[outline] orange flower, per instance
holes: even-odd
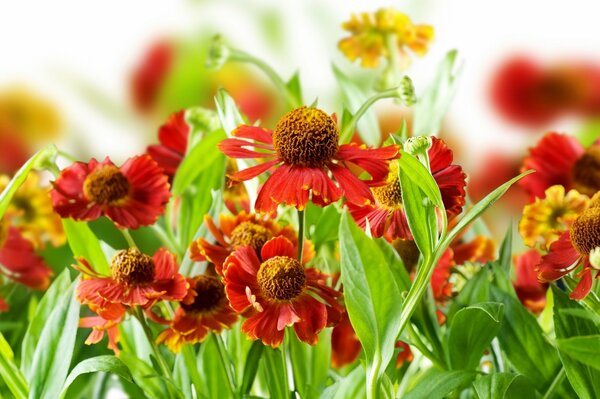
[[[259,255],[264,244],[273,237],[284,236],[289,239],[296,248],[297,244],[297,236],[292,227],[288,226],[283,227],[271,219],[253,214],[248,214],[243,211],[237,215],[233,216],[221,214],[219,218],[219,227],[218,229],[210,215],[206,215],[204,220],[208,229],[217,242],[213,244],[200,237],[190,245],[190,256],[193,261],[208,261],[214,264],[217,272],[222,276],[223,265],[226,259],[233,251],[241,246],[249,246]],[[308,262],[313,256],[314,251],[311,243],[306,240],[303,250],[303,262]]]
[[[242,330],[252,339],[261,339],[265,345],[276,347],[282,342],[285,327],[293,326],[298,338],[302,341],[312,345],[316,344],[319,332],[328,325],[331,325],[339,319],[342,308],[337,301],[340,293],[324,284],[326,276],[314,268],[305,269],[295,258],[297,252],[293,245],[287,238],[279,236],[270,240],[263,246],[261,253],[262,263],[254,249],[248,246],[239,247],[227,258],[224,269],[226,293],[232,308],[241,313],[252,309],[251,314],[242,326]]]
[[[398,157],[398,146],[390,146],[378,149],[371,149],[353,144],[339,145],[339,131],[334,119],[318,108],[300,107],[282,116],[273,132],[260,127],[242,125],[233,132],[234,138],[226,139],[219,144],[219,149],[229,157],[245,159],[252,158],[269,160],[229,176],[233,181],[243,181],[251,179],[273,169],[273,173],[268,177],[258,194],[255,207],[258,212],[275,213],[279,204],[286,204],[301,210],[305,208],[312,192],[312,203],[321,206],[325,206],[337,201],[343,194],[349,202],[361,205],[373,203],[373,197],[366,182],[361,180],[351,172],[348,165],[355,165],[371,175],[369,183],[376,184],[385,178],[390,160]],[[246,149],[253,146],[254,150]]]
[[[170,115],[165,123],[159,127],[158,137],[160,144],[151,145],[147,147],[147,152],[161,168],[163,168],[165,174],[172,180],[177,170],[185,155],[187,148],[190,131],[190,128],[185,119],[185,109]]]
[[[91,304],[95,307],[95,311],[106,318],[103,312],[106,308],[112,313],[114,307],[110,304],[120,304],[126,306],[141,306],[148,309],[160,300],[180,301],[186,297],[189,286],[184,277],[178,273],[175,256],[162,247],[151,257],[134,248],[121,250],[116,253],[111,262],[111,276],[104,276],[97,273],[84,259],[80,260],[80,265],[78,269],[88,277],[80,282],[77,291],[77,299],[84,304]]]
[[[203,341],[211,330],[218,334],[225,328],[229,328],[237,321],[238,315],[232,310],[226,297],[223,283],[216,277],[203,275],[188,279],[193,297],[191,301],[184,301],[176,311],[170,328],[162,332],[157,339],[157,343],[164,343],[174,352],[179,352],[182,345],[188,343],[192,344]]]
[[[153,224],[163,212],[170,196],[168,180],[154,160],[148,154],[131,158],[118,168],[112,163],[108,157],[101,163],[92,158],[89,163],[77,162],[63,170],[53,184],[55,188],[50,192],[55,211],[63,217],[70,217],[77,220],[95,220],[104,214],[120,227],[136,229],[141,226]]]
[[[392,162],[390,166],[388,176],[384,185],[370,188],[376,201],[372,204],[359,204],[348,203],[348,209],[358,225],[365,230],[368,220],[373,238],[384,236],[390,241],[397,238],[412,239],[405,213],[403,208],[401,191],[398,176],[398,166],[396,162]],[[460,166],[452,164],[453,158],[452,152],[442,140],[432,137],[432,145],[428,152],[432,175],[439,187],[448,217],[452,218],[460,213],[465,203],[465,182],[466,176]]]
[[[117,345],[120,339],[120,334],[118,325],[123,319],[126,309],[121,304],[110,304],[109,306],[111,310],[104,309],[103,313],[108,315],[103,317],[99,315],[90,317],[80,318],[79,327],[86,328],[93,328],[92,332],[88,337],[85,342],[88,345],[96,344],[102,340],[106,332],[108,336],[108,348],[114,351],[118,355],[120,351]],[[92,303],[90,305],[91,310],[95,308]]]

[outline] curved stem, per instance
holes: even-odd
[[[411,322],[409,322],[406,327],[408,333],[412,344],[426,357],[435,365],[441,369],[446,371],[447,367],[446,364],[436,356],[433,352],[429,350],[425,344],[421,339],[418,333],[414,328]]]
[[[161,372],[165,378],[167,378],[170,382],[174,383],[172,372],[163,356],[162,355],[152,336],[152,332],[140,307],[136,307],[134,311],[134,316],[137,318],[141,325],[145,335],[152,349],[154,355],[161,369]]]
[[[137,248],[137,246],[135,242],[128,229],[122,229],[121,231],[123,235],[123,236],[127,242],[128,246],[131,248]]]

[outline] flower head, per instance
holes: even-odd
[[[158,137],[160,144],[151,145],[147,147],[147,152],[161,168],[163,168],[165,174],[172,180],[176,171],[184,157],[187,149],[188,141],[190,132],[190,128],[185,119],[185,111],[181,110],[170,115],[165,123],[159,127]]]
[[[237,248],[243,246],[250,246],[260,257],[261,250],[265,243],[272,238],[282,236],[288,238],[293,245],[297,247],[297,237],[295,231],[289,226],[281,226],[272,219],[241,211],[238,215],[230,216],[222,213],[219,218],[219,227],[216,226],[214,221],[209,215],[205,216],[205,224],[216,241],[212,244],[203,238],[199,238],[190,245],[190,257],[196,261],[208,261],[214,264],[217,272],[222,275],[225,259]],[[308,240],[303,248],[303,261],[308,262],[313,256],[313,248]]]
[[[111,260],[111,276],[105,276],[98,274],[84,259],[80,260],[79,270],[87,276],[80,282],[77,291],[77,297],[80,302],[86,304],[91,304],[101,310],[95,309],[98,314],[106,318],[102,310],[107,308],[112,312],[114,304],[129,306],[141,306],[147,309],[160,300],[181,301],[186,297],[189,285],[182,275],[178,273],[175,256],[162,247],[151,257],[142,253],[136,247],[118,251]]]
[[[408,65],[410,61],[407,48],[417,55],[422,56],[428,51],[428,47],[434,36],[434,28],[429,25],[414,25],[408,16],[390,8],[383,8],[373,14],[367,13],[353,14],[350,20],[342,25],[343,29],[349,32],[350,36],[342,39],[338,45],[343,54],[352,61],[360,58],[362,67],[372,68],[377,67],[382,57],[391,57],[390,50],[386,44],[387,40],[392,40],[396,51],[400,56],[404,66]]]
[[[118,355],[120,351],[118,347],[118,343],[120,339],[120,334],[118,326],[123,319],[126,311],[125,307],[119,304],[111,304],[109,306],[110,310],[105,309],[101,310],[104,316],[99,315],[81,318],[79,323],[79,327],[84,328],[92,328],[92,331],[85,342],[88,345],[96,344],[101,341],[106,333],[108,336],[108,348],[112,350]],[[90,304],[90,309],[98,309],[94,304]]]
[[[543,197],[546,189],[554,185],[561,185],[567,190],[576,189],[579,193],[591,196],[600,190],[600,140],[586,149],[573,137],[558,133],[549,132],[530,151],[529,155],[523,162],[522,171],[533,169],[537,172],[520,179],[519,184],[527,190],[531,197]]]
[[[391,240],[398,238],[408,239],[412,238],[404,211],[400,183],[398,175],[398,166],[396,162],[392,162],[390,166],[387,179],[383,185],[377,186],[371,188],[375,201],[374,203],[360,206],[352,203],[348,204],[349,211],[359,226],[365,229],[368,221],[372,236],[377,237],[385,236]],[[465,181],[466,177],[460,166],[452,164],[453,158],[452,152],[442,140],[432,137],[432,146],[427,150],[430,160],[431,172],[440,189],[447,215],[451,218],[459,214],[465,202]]]
[[[89,163],[77,162],[63,170],[57,179],[53,184],[54,188],[51,192],[52,201],[55,211],[63,217],[70,217],[77,220],[95,220],[104,214],[122,228],[137,228],[141,226],[153,224],[163,212],[170,196],[168,181],[162,170],[150,156],[143,155],[128,159],[121,167],[115,166],[108,157],[101,163],[92,158]]]
[[[173,66],[175,55],[175,45],[169,41],[164,40],[153,44],[145,55],[140,64],[136,66],[131,76],[130,87],[131,96],[134,106],[141,112],[148,112],[153,108],[157,101],[161,88]]]
[[[225,289],[232,308],[239,313],[252,310],[251,316],[242,324],[242,330],[252,339],[261,339],[265,345],[276,347],[282,342],[285,327],[292,326],[301,341],[314,345],[317,341],[319,332],[328,325],[339,319],[342,308],[336,298],[341,294],[324,284],[325,276],[316,269],[305,269],[303,265],[295,259],[296,251],[293,244],[285,237],[277,237],[268,241],[261,249],[261,261],[253,248],[246,246],[239,247],[227,258],[224,270]]]
[[[188,279],[193,295],[191,301],[184,301],[177,310],[169,328],[161,333],[157,339],[158,344],[164,342],[172,351],[178,352],[183,344],[189,343],[191,344],[203,341],[211,330],[217,334],[225,328],[229,328],[237,321],[238,315],[232,310],[226,297],[223,283],[216,277],[203,275]]]
[[[526,308],[535,313],[541,312],[545,306],[546,302],[546,293],[548,284],[538,281],[535,267],[541,262],[541,254],[536,250],[530,250],[522,254],[513,257],[513,262],[515,266],[515,277],[513,284],[518,297],[521,302]]]
[[[591,206],[575,218],[568,231],[564,232],[557,241],[551,244],[549,253],[542,258],[536,269],[540,281],[545,282],[554,281],[582,266],[580,270],[575,276],[581,279],[570,295],[572,299],[584,299],[591,289],[593,280],[592,272],[600,273],[593,265],[590,260],[590,256],[595,256],[595,252],[600,245],[600,207]]]
[[[534,203],[525,206],[523,210],[523,216],[519,224],[519,231],[526,245],[530,247],[535,247],[539,245],[542,249],[547,249],[563,232],[567,230],[576,217],[587,208],[589,201],[588,197],[579,193],[575,190],[570,190],[565,196],[565,190],[563,186],[555,185],[547,189],[545,193],[545,199],[536,198]]]
[[[256,201],[255,208],[258,212],[275,213],[279,204],[287,204],[300,210],[304,209],[312,193],[312,202],[320,206],[324,206],[337,201],[343,194],[349,202],[364,205],[372,203],[373,197],[366,182],[361,180],[352,173],[348,167],[353,164],[371,175],[371,184],[377,183],[386,176],[389,160],[399,157],[397,146],[390,146],[379,149],[371,149],[352,144],[339,145],[339,130],[333,118],[317,108],[302,107],[293,110],[283,116],[277,124],[273,132],[262,128],[243,125],[233,132],[234,138],[227,139],[219,144],[220,150],[231,158],[248,158],[267,159],[267,161],[229,176],[233,181],[244,181],[255,177],[269,170],[274,169],[261,188]],[[245,147],[254,147],[253,151]]]
[[[59,216],[54,212],[49,195],[49,188],[41,186],[40,179],[40,175],[35,172],[31,172],[23,184],[14,195],[8,208],[5,215],[12,225],[18,228],[21,232],[23,236],[34,244],[36,248],[43,248],[48,240],[55,246],[61,246],[65,241],[65,237]],[[0,176],[0,189],[5,188],[9,182],[9,176]]]

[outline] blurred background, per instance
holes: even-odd
[[[195,104],[214,108],[212,97],[218,87],[226,87],[250,119],[272,120],[277,118],[276,95],[262,73],[245,65],[229,65],[220,72],[208,71],[203,64],[210,38],[218,32],[231,45],[263,59],[286,79],[299,69],[306,103],[318,98],[320,106],[330,112],[341,112],[340,90],[332,73],[332,64],[358,79],[364,74],[358,64],[345,59],[336,46],[347,34],[340,25],[354,14],[391,6],[408,15],[415,24],[429,24],[435,28],[435,37],[425,57],[414,57],[406,73],[412,78],[418,96],[432,80],[443,57],[450,49],[457,49],[462,66],[458,90],[441,132],[470,176],[470,194],[475,198],[517,173],[526,150],[546,132],[551,130],[597,137],[600,84],[600,36],[592,32],[600,7],[596,1],[583,0],[567,5],[563,2],[506,0],[501,2],[423,0],[413,1],[307,0],[294,2],[243,0],[149,2],[137,0],[94,3],[71,0],[39,1],[0,2],[0,156],[3,172],[9,173],[37,147],[50,140],[78,159],[103,158],[108,155],[118,163],[157,141],[156,131],[170,113]],[[377,105],[382,130],[395,131],[410,110],[383,102]],[[504,205],[519,210],[525,198],[517,192]]]

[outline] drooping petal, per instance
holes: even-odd
[[[538,279],[543,282],[549,282],[554,281],[565,275],[575,268],[581,257],[572,245],[569,232],[567,231],[561,235],[561,237],[550,246],[550,252],[542,258],[536,269],[538,273]]]

